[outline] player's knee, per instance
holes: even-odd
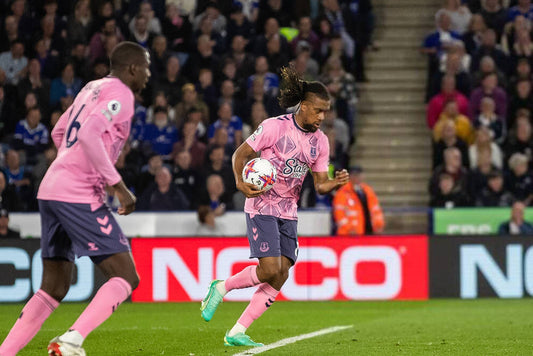
[[[140,278],[139,278],[138,274],[135,274],[135,275],[131,277],[127,280],[130,285],[132,289],[132,291],[135,290],[138,286],[140,282]]]
[[[64,299],[69,290],[69,286],[54,286],[56,287],[46,290],[45,288],[45,292],[51,297],[57,301],[60,302]]]
[[[269,265],[265,265],[261,266],[261,271],[262,281],[270,282],[271,281],[277,280],[282,272],[281,266],[276,264],[267,264]]]

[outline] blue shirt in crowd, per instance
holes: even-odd
[[[172,152],[173,146],[178,140],[178,131],[176,127],[168,125],[160,129],[154,124],[149,124],[144,127],[144,132],[143,137],[144,141],[150,143],[153,151],[160,155],[168,155]]]
[[[221,128],[225,128],[228,134],[228,144],[234,145],[235,141],[235,132],[242,129],[243,126],[242,121],[238,116],[232,116],[228,125],[225,124],[219,119],[209,126],[208,133],[208,138],[213,138],[217,129]]]

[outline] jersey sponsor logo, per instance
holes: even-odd
[[[307,164],[295,158],[290,158],[285,161],[285,166],[282,171],[284,175],[289,176],[291,176],[295,178],[299,178],[304,177],[308,170],[308,168]]]

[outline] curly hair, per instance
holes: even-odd
[[[302,80],[295,70],[293,66],[281,68],[281,75],[282,79],[280,87],[280,95],[278,96],[278,100],[281,107],[285,109],[296,105],[306,98],[308,94],[313,94],[324,100],[330,100],[328,90],[323,83],[316,81],[310,81],[312,82]]]

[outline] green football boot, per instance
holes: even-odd
[[[210,285],[206,296],[203,300],[201,304],[201,314],[202,318],[206,321],[210,321],[215,313],[216,309],[223,299],[223,297],[216,288],[217,283],[224,282],[220,280],[213,280]]]
[[[264,346],[264,344],[255,342],[247,335],[243,333],[239,333],[233,336],[229,336],[227,332],[224,338],[224,345],[227,346],[250,346],[257,347]]]

